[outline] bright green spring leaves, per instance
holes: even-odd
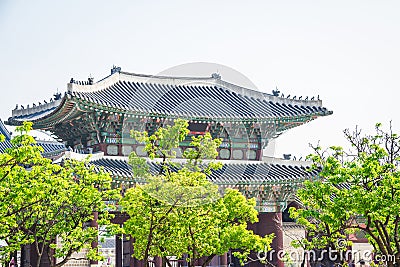
[[[400,264],[400,239],[399,235],[400,213],[400,177],[399,162],[400,140],[398,135],[392,132],[391,126],[388,132],[383,131],[380,124],[376,124],[376,134],[371,136],[361,135],[361,131],[357,129],[353,132],[345,131],[345,137],[352,147],[351,152],[346,152],[340,147],[332,147],[326,151],[322,151],[320,147],[315,147],[315,154],[310,157],[316,168],[321,168],[320,181],[309,181],[304,184],[304,188],[298,191],[298,195],[305,207],[301,210],[291,209],[291,215],[299,223],[305,226],[308,232],[308,239],[297,241],[297,245],[309,249],[330,247],[334,249],[346,249],[346,246],[338,247],[338,239],[342,238],[347,239],[349,234],[356,232],[361,232],[365,234],[378,253],[388,256],[396,257],[396,263]]]
[[[90,248],[90,243],[98,239],[98,230],[88,224],[93,217],[94,210],[99,213],[98,225],[109,225],[110,214],[104,200],[117,199],[118,195],[111,188],[111,179],[109,175],[101,171],[97,172],[85,162],[79,162],[67,159],[62,165],[53,164],[52,161],[41,156],[42,148],[36,145],[35,140],[27,134],[32,128],[32,123],[25,123],[17,129],[18,135],[11,140],[13,147],[0,154],[0,239],[4,240],[8,245],[0,249],[2,253],[18,250],[25,244],[33,244],[39,259],[45,254],[58,258],[57,266],[64,264],[69,258],[73,252],[79,251],[83,248]],[[93,251],[88,254],[94,258],[98,258],[97,252]]]
[[[188,133],[188,121],[177,119],[173,125],[158,129],[151,137],[146,133],[133,132],[133,136],[139,141],[145,143],[145,150],[151,159],[158,159],[160,172],[156,175],[150,174],[145,160],[132,153],[130,160],[137,178],[145,177],[147,183],[128,190],[120,204],[130,217],[124,226],[125,233],[130,234],[134,240],[134,257],[147,261],[150,257],[159,256],[169,265],[169,255],[181,258],[187,254],[189,266],[194,266],[199,258],[207,257],[202,263],[196,263],[206,266],[214,256],[223,254],[232,249],[240,249],[236,256],[245,261],[251,251],[263,251],[270,246],[272,237],[261,238],[247,229],[247,223],[257,221],[257,213],[254,199],[248,200],[238,191],[229,189],[221,195],[217,186],[208,181],[206,175],[222,166],[220,162],[216,162],[217,150],[221,143],[220,139],[213,140],[210,134],[196,137],[192,137],[191,148],[183,153],[184,160],[178,161],[174,160],[179,143],[185,139]]]

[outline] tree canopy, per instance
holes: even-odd
[[[110,216],[105,200],[118,198],[117,192],[111,189],[111,177],[103,171],[97,172],[84,161],[65,160],[61,165],[53,164],[51,160],[42,157],[43,148],[37,145],[34,139],[28,133],[32,127],[32,123],[26,122],[15,130],[19,133],[11,140],[12,146],[0,155],[0,240],[4,240],[8,245],[0,248],[1,253],[5,254],[14,251],[19,250],[21,246],[33,244],[34,250],[38,256],[37,267],[45,254],[50,259],[57,258],[57,261],[50,260],[51,266],[61,266],[69,259],[73,253],[85,248],[89,249],[88,257],[95,259],[99,258],[98,252],[90,247],[91,242],[98,240],[98,229],[87,224],[93,219],[93,212],[99,212],[98,224],[103,225],[110,225]]]
[[[132,154],[130,158],[136,175],[146,179],[146,184],[136,186],[128,190],[121,202],[124,211],[128,213],[130,217],[124,225],[124,231],[133,237],[134,243],[134,256],[138,259],[143,259],[148,263],[150,257],[161,257],[165,264],[171,265],[169,261],[171,255],[180,258],[186,255],[189,266],[200,265],[205,266],[217,255],[222,255],[232,249],[237,249],[236,255],[244,261],[251,251],[263,251],[270,246],[272,236],[260,237],[247,229],[247,223],[257,222],[257,213],[254,199],[247,200],[238,190],[229,189],[224,192],[220,192],[218,187],[207,180],[207,174],[221,167],[221,163],[215,161],[217,154],[217,149],[221,143],[221,139],[212,139],[210,134],[192,137],[191,148],[183,153],[183,161],[174,161],[176,150],[189,133],[187,121],[178,119],[172,126],[161,127],[153,134],[149,136],[146,132],[132,132],[132,136],[144,144],[150,159],[155,160],[159,157],[159,171],[151,173],[144,159]]]
[[[316,181],[307,181],[302,189],[298,191],[298,196],[304,206],[300,209],[291,209],[291,216],[296,219],[298,223],[304,225],[308,233],[308,238],[296,241],[297,245],[310,249],[330,248],[334,250],[346,250],[351,243],[348,238],[350,234],[361,233],[365,235],[373,246],[376,253],[382,255],[381,259],[391,259],[386,264],[392,266],[400,264],[400,228],[400,172],[399,168],[400,154],[400,136],[393,132],[391,125],[388,131],[383,130],[381,124],[376,124],[374,135],[365,135],[357,128],[353,131],[345,130],[344,134],[351,147],[349,151],[335,145],[324,151],[320,146],[314,147],[315,152],[311,157],[314,168],[320,168],[320,179]],[[351,261],[351,259],[339,256],[334,263],[341,264]],[[342,239],[347,241],[343,244]]]

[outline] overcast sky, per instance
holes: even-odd
[[[279,158],[284,152],[303,156],[309,153],[308,143],[316,143],[319,139],[323,145],[344,145],[342,130],[357,125],[371,131],[376,121],[386,124],[392,119],[396,129],[400,129],[400,119],[398,115],[400,80],[400,1],[338,1],[295,0],[291,1],[66,1],[14,1],[0,0],[0,73],[1,87],[0,118],[6,121],[17,103],[24,105],[50,98],[58,90],[63,93],[70,78],[85,80],[91,75],[98,80],[108,75],[112,64],[120,66],[124,71],[149,74],[156,74],[175,66],[193,62],[209,62],[225,65],[243,74],[262,91],[270,93],[276,86],[285,94],[309,96],[319,95],[326,107],[335,113],[330,115],[289,131],[277,139],[275,153]]]

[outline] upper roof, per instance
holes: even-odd
[[[333,113],[322,106],[322,101],[318,99],[287,98],[279,96],[277,92],[273,95],[238,86],[224,81],[217,75],[202,78],[188,77],[155,76],[129,73],[115,70],[111,75],[95,83],[91,79],[87,82],[78,82],[71,79],[64,97],[45,104],[36,105],[35,107],[13,110],[11,120],[19,121],[24,120],[37,121],[51,116],[64,106],[72,102],[79,102],[85,105],[96,105],[96,108],[113,109],[117,112],[147,115],[176,116],[188,118],[209,119],[252,119],[259,120],[271,118],[309,116],[314,117],[332,114]]]

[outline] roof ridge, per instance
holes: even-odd
[[[175,76],[161,75],[143,74],[129,72],[121,71],[120,73],[133,76],[142,77],[152,78],[163,79],[173,79],[194,80],[200,80],[217,79],[212,76],[206,76],[203,77],[199,76]]]
[[[123,81],[163,85],[181,86],[185,85],[200,86],[216,86],[229,91],[249,98],[253,98],[261,100],[272,101],[278,103],[305,105],[305,106],[309,105],[322,106],[322,102],[319,98],[315,100],[313,99],[299,99],[285,98],[250,88],[242,86],[223,80],[220,76],[212,75],[208,77],[171,76],[142,74],[118,71],[92,84],[84,83],[71,82],[67,84],[68,92],[77,92],[81,93],[98,92],[119,82]]]

